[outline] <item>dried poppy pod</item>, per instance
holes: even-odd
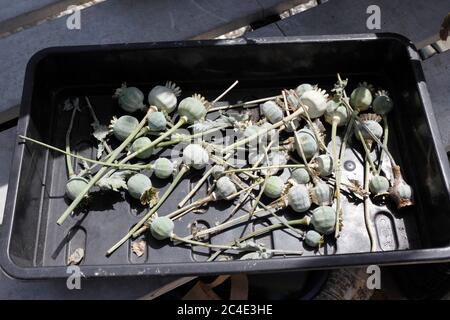
[[[197,144],[190,144],[184,148],[183,153],[183,162],[184,164],[198,170],[204,169],[203,168],[208,164],[209,160],[209,155],[208,153],[201,145]]]
[[[312,248],[318,248],[324,242],[323,237],[321,234],[314,230],[308,230],[305,235],[305,236],[304,240],[307,245]]]
[[[307,170],[303,168],[299,168],[292,171],[290,179],[295,183],[300,184],[306,184],[310,182],[310,176]]]
[[[332,233],[335,231],[336,219],[336,214],[335,210],[331,207],[327,206],[320,206],[312,211],[312,215],[310,223],[311,223],[316,231],[321,234],[327,235]]]
[[[165,158],[158,158],[153,165],[154,175],[160,179],[166,179],[173,175],[174,171],[174,164],[169,159]]]
[[[129,193],[132,198],[139,200],[143,204],[148,204],[152,195],[152,185],[151,181],[147,176],[143,174],[137,173],[129,178],[127,182],[127,188]]]
[[[310,118],[314,119],[320,117],[325,113],[327,106],[327,102],[328,96],[324,90],[316,89],[307,91],[300,96],[299,102],[307,107],[307,112]]]
[[[279,106],[273,101],[268,101],[260,105],[260,107],[262,114],[266,117],[269,122],[273,124],[278,122],[282,120],[283,118],[283,112]]]
[[[380,115],[385,115],[389,113],[393,108],[393,103],[392,99],[388,96],[388,92],[384,90],[379,90],[375,95],[372,105],[374,112]]]
[[[151,132],[152,131],[162,131],[166,129],[167,121],[165,116],[163,112],[157,111],[159,112],[154,112],[149,115],[148,120],[148,126]]]
[[[346,124],[348,120],[348,112],[346,107],[340,103],[333,100],[329,100],[327,104],[327,108],[325,112],[325,121],[331,125],[335,122],[337,126],[341,126]]]
[[[80,194],[81,194],[84,189],[88,184],[88,180],[82,177],[75,176],[70,178],[66,185],[65,189],[65,194],[70,200],[74,200]]]
[[[153,142],[147,137],[141,137],[137,139],[136,139],[131,146],[130,150],[131,152],[135,152],[137,151],[145,148]],[[147,159],[151,156],[153,152],[153,148],[148,148],[143,152],[139,153],[136,157],[139,159]]]
[[[139,125],[139,121],[134,117],[126,115],[119,117],[118,119],[114,117],[112,121],[111,122],[110,127],[112,130],[114,136],[120,141],[124,141],[133,131]]]
[[[315,186],[310,189],[310,195],[313,202],[314,203],[320,206],[330,205],[331,204],[332,194],[332,190],[330,186],[326,183],[321,181],[315,182]]]
[[[217,165],[217,164],[212,167],[211,176],[212,174],[213,178],[217,180],[218,179],[224,175],[225,167],[221,165]]]
[[[157,107],[159,111],[163,111],[169,114],[175,110],[177,103],[177,97],[181,95],[181,90],[174,82],[167,81],[165,86],[158,85],[153,88],[149,93],[148,98],[148,103]]]
[[[207,102],[205,98],[198,94],[194,94],[193,96],[185,98],[179,103],[178,110],[179,115],[186,118],[188,123],[192,124],[197,121],[202,120],[206,116],[207,110],[206,106]]]
[[[393,167],[394,181],[393,186],[389,188],[389,193],[390,197],[394,200],[396,204],[399,209],[404,207],[414,205],[413,196],[413,191],[411,187],[404,180],[402,176],[400,167],[397,165]]]
[[[297,133],[299,139],[305,156],[307,160],[311,159],[319,150],[319,147],[316,139],[314,133],[310,130],[305,128],[300,130]],[[300,157],[301,155],[301,151],[296,141],[295,141],[294,145],[297,152]]]
[[[217,199],[224,199],[228,197],[237,192],[237,190],[235,184],[231,181],[229,177],[225,176],[222,176],[217,180],[214,193],[216,194]]]
[[[381,117],[375,114],[363,114],[360,118],[365,127],[358,123],[355,127],[355,134],[358,139],[360,139],[359,134],[356,132],[359,130],[364,140],[370,144],[374,141],[371,135],[368,131],[369,131],[375,136],[380,139],[383,134],[383,129],[379,123],[381,121]]]
[[[143,103],[144,99],[144,95],[141,90],[135,87],[127,87],[125,83],[120,88],[116,89],[114,96],[118,98],[118,102],[120,107],[124,110],[128,112],[134,112],[138,110],[142,110],[146,107]]]
[[[354,108],[360,111],[364,111],[368,109],[372,103],[372,95],[371,91],[373,91],[373,87],[365,82],[359,84],[357,88],[352,91],[350,98],[350,105]]]
[[[317,87],[312,85],[308,83],[303,83],[296,87],[295,91],[300,98],[305,92],[310,91],[311,91],[317,88]]]
[[[317,172],[319,176],[324,177],[330,176],[333,172],[334,164],[333,165],[333,160],[331,156],[327,154],[323,154],[318,156],[314,159],[315,169]]]
[[[288,192],[287,198],[288,204],[295,212],[299,212],[299,213],[307,211],[311,206],[311,200],[308,188],[305,184],[298,184],[291,187]]]

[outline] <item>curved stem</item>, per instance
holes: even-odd
[[[69,125],[66,133],[65,142],[66,146],[65,147],[66,152],[69,153],[71,152],[70,143],[70,137],[73,126],[73,124],[77,109],[78,108],[74,107],[73,108]],[[72,160],[70,156],[66,154],[66,160],[67,170],[69,178],[73,177],[75,175],[74,168],[72,162]]]
[[[379,168],[378,166],[377,175],[379,175],[380,174],[382,169],[382,165],[384,154],[384,150],[388,148],[388,141],[389,133],[388,120],[387,115],[384,115],[383,118],[384,127],[384,131],[383,144],[384,148],[382,148],[380,155]]]
[[[100,179],[107,171],[109,169],[106,167],[102,167],[96,174],[88,183],[81,193],[77,196],[63,213],[57,221],[57,225],[61,225],[71,213],[78,205],[89,191]],[[111,164],[133,139],[135,136],[146,123],[147,122],[147,118],[151,111],[149,110],[145,116],[138,125],[131,133],[111,154],[106,163]]]
[[[116,250],[131,237],[133,236],[133,234],[143,226],[145,222],[147,222],[165,201],[175,188],[183,176],[190,168],[182,164],[182,166],[176,177],[173,180],[171,184],[168,188],[155,206],[151,208],[147,214],[120,240],[107,251],[106,255],[110,255]]]
[[[371,222],[370,216],[371,216],[370,204],[370,200],[368,196],[367,195],[364,199],[364,217],[366,228],[367,229],[370,241],[370,250],[371,252],[375,252],[377,247],[376,246],[376,238],[375,231]],[[369,164],[367,161],[365,162],[364,187],[365,191],[368,192],[369,190],[369,178],[370,172],[369,168]]]
[[[47,148],[54,151],[64,154],[69,157],[76,158],[85,161],[89,163],[94,163],[94,164],[108,167],[112,167],[120,169],[149,169],[151,168],[151,165],[124,164],[110,163],[106,161],[100,161],[88,158],[68,152],[64,150],[58,148],[31,138],[25,136],[19,135],[19,138],[32,142]],[[109,157],[105,158],[108,159]]]
[[[237,80],[221,94],[215,99],[211,102],[211,105],[213,105],[222,98],[231,90],[240,82]]]
[[[366,156],[366,161],[368,161],[370,165],[371,171],[372,169],[373,174],[376,174],[377,171],[372,159],[371,158],[370,154],[370,150],[359,129],[359,128],[356,127],[357,134],[363,146]]]

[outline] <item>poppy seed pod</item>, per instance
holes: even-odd
[[[378,196],[382,195],[387,194],[389,187],[389,182],[387,178],[382,176],[377,175],[377,176],[372,177],[369,183],[369,189],[371,193],[375,196]]]
[[[321,234],[314,230],[310,230],[306,232],[304,240],[307,245],[313,248],[318,248],[323,242],[323,237]]]
[[[217,180],[218,179],[223,176],[225,169],[222,165],[215,165],[212,167],[212,171],[211,174],[213,177],[213,178]]]
[[[325,121],[330,124],[332,124],[335,119],[337,120],[337,126],[340,126],[345,125],[348,119],[348,115],[347,108],[339,103],[335,102],[334,100],[330,100],[327,104],[327,108],[325,114]]]
[[[152,188],[152,184],[151,181],[146,175],[138,173],[130,177],[127,182],[127,188],[130,195],[132,197],[135,199],[141,200],[144,193],[148,190]]]
[[[402,176],[399,166],[394,166],[393,169],[394,177],[394,181],[393,186],[389,188],[389,193],[390,197],[394,200],[396,204],[399,209],[404,207],[414,205],[413,196],[413,191],[411,187],[405,181]]]
[[[131,152],[133,153],[145,148],[151,144],[153,142],[147,137],[140,137],[134,141],[130,149]],[[151,156],[153,152],[153,151],[152,147],[140,153],[136,156],[139,159],[147,159]]]
[[[175,84],[168,81],[164,87],[160,85],[156,86],[149,92],[148,99],[149,104],[157,107],[159,111],[164,111],[169,114],[175,110],[177,103],[177,96],[179,96],[181,92],[180,88],[175,85]]]
[[[208,164],[209,160],[209,156],[207,151],[201,146],[197,144],[190,144],[184,148],[183,153],[183,163],[193,168],[198,170],[202,169]]]
[[[153,167],[155,176],[159,178],[160,179],[164,179],[168,178],[173,175],[174,170],[174,166],[172,162],[169,159],[165,158],[158,158],[154,163]]]
[[[113,119],[112,124],[112,131],[114,136],[120,141],[124,141],[132,132],[139,124],[139,121],[134,117],[126,115],[124,115],[117,119]]]
[[[188,123],[191,124],[202,119],[206,116],[207,111],[205,106],[205,102],[204,98],[199,95],[193,95],[195,96],[184,98],[179,104],[178,108],[178,112],[180,116],[186,117]]]
[[[121,88],[117,88],[114,96],[118,98],[118,102],[120,107],[127,112],[134,112],[138,110],[142,110],[145,107],[143,103],[144,99],[144,95],[141,90],[135,87],[128,87],[124,84]]]
[[[333,171],[333,160],[331,156],[327,154],[322,154],[315,158],[316,163],[318,172],[321,177],[326,177],[331,175]]]
[[[305,92],[309,91],[314,90],[314,86],[308,83],[304,83],[297,86],[297,88],[295,90],[298,96],[301,97]]]
[[[82,177],[75,176],[71,178],[70,178],[66,185],[66,188],[65,193],[68,198],[72,200],[74,200],[80,194],[81,194],[84,189],[88,184],[88,180]]]
[[[283,181],[280,177],[276,176],[269,176],[271,177],[266,178],[265,186],[263,191],[266,196],[270,198],[275,199],[280,197],[283,191],[285,186]]]
[[[151,223],[150,228],[151,233],[154,238],[158,240],[164,240],[170,238],[173,234],[174,229],[174,225],[173,221],[169,218],[165,216],[161,216],[163,217],[158,217]]]
[[[359,136],[356,131],[359,129],[364,140],[369,141],[374,140],[368,131],[368,130],[374,135],[378,138],[382,138],[381,137],[383,133],[383,129],[380,124],[376,121],[372,120],[367,120],[369,121],[363,121],[363,122],[366,127],[364,127],[360,124],[358,124],[355,128],[355,135],[359,140]]]
[[[310,178],[309,174],[307,170],[303,168],[299,168],[294,170],[293,170],[291,174],[291,179],[295,182],[299,184],[305,184],[309,183],[310,179]]]
[[[149,115],[148,118],[148,128],[149,126],[150,131],[162,131],[166,129],[167,122],[166,118],[163,113],[158,111],[159,112],[154,112]]]
[[[237,192],[236,186],[235,185],[227,176],[223,176],[217,180],[215,189],[215,193],[218,199],[224,199],[228,197]]]
[[[312,119],[317,118],[323,115],[326,110],[327,106],[327,95],[324,91],[320,90],[311,90],[305,92],[299,99],[300,103],[306,106],[308,114]]]
[[[311,206],[311,201],[309,193],[309,191],[306,185],[302,184],[292,186],[289,190],[288,195],[288,203],[291,208],[296,212],[300,212],[299,213],[307,211]]]
[[[359,85],[357,88],[352,91],[350,98],[350,105],[354,108],[360,111],[364,111],[368,109],[372,103],[372,95],[370,89],[370,85],[369,85],[365,83]]]
[[[300,130],[299,130],[297,134],[299,139],[305,156],[307,160],[311,159],[319,150],[319,147],[316,139],[313,132],[310,130],[305,128]],[[297,143],[297,141],[295,141],[295,147],[299,156],[301,156],[301,152],[299,147]]]
[[[281,121],[283,118],[283,113],[280,107],[273,101],[267,101],[260,106],[262,114],[266,117],[269,122],[273,124],[274,123]]]
[[[321,234],[327,235],[333,233],[335,230],[336,218],[336,214],[335,210],[331,207],[327,206],[320,206],[312,211],[312,215],[310,223],[312,224],[315,230]]]
[[[389,113],[392,110],[393,106],[393,102],[386,91],[382,90],[376,93],[372,104],[374,112],[380,115],[385,115]]]
[[[318,182],[314,187],[310,189],[310,193],[312,201],[316,204],[320,206],[328,205],[331,203],[332,191],[330,186],[326,183],[322,182]]]

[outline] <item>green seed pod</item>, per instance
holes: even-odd
[[[394,200],[396,204],[398,209],[408,206],[414,205],[413,196],[413,191],[411,187],[404,180],[402,176],[401,171],[399,166],[394,166],[393,169],[394,177],[394,181],[393,186],[389,189],[389,193],[390,197]]]
[[[148,146],[152,143],[150,139],[147,137],[140,137],[134,141],[130,149],[131,152],[135,152]],[[139,153],[136,157],[139,159],[147,159],[151,156],[153,152],[153,148],[151,148]]]
[[[223,176],[225,169],[222,165],[215,165],[212,167],[212,171],[211,174],[213,177],[213,178],[217,180],[218,179]]]
[[[263,192],[266,196],[270,198],[275,199],[280,197],[283,191],[285,186],[283,181],[280,177],[276,176],[271,176],[267,178],[266,179],[266,184]]]
[[[169,238],[173,235],[174,225],[173,221],[169,218],[165,216],[161,216],[163,217],[158,217],[151,223],[150,228],[151,233],[154,238],[158,240],[164,240]]]
[[[300,98],[300,103],[308,107],[307,111],[311,119],[317,118],[323,115],[327,108],[327,96],[325,92],[320,90],[311,90],[305,92]]]
[[[223,176],[217,180],[215,188],[215,193],[218,199],[224,199],[228,197],[237,192],[236,186],[235,185],[227,176]]]
[[[152,185],[151,181],[147,176],[143,174],[137,173],[129,178],[127,182],[127,186],[130,196],[134,198],[135,199],[141,200],[142,197],[147,190],[151,189]]]
[[[280,107],[273,101],[267,101],[260,106],[262,114],[266,117],[269,122],[273,124],[274,123],[281,121],[283,118],[283,113]]]
[[[160,179],[166,179],[173,175],[174,170],[174,166],[172,162],[168,159],[166,158],[158,158],[154,163],[153,167],[155,176],[159,178]]]
[[[310,207],[311,205],[311,201],[308,189],[306,185],[302,184],[298,184],[293,186],[289,189],[288,196],[288,203],[291,208],[296,212],[300,212],[299,213],[307,211]]]
[[[369,89],[367,84],[360,84],[357,88],[352,91],[350,99],[350,105],[354,108],[360,111],[364,111],[368,109],[370,106],[372,102],[372,95],[370,89]]]
[[[389,113],[392,110],[393,106],[393,102],[390,97],[389,97],[387,92],[382,90],[377,92],[373,101],[373,108],[374,112],[380,115],[384,115]]]
[[[311,223],[316,231],[320,233],[325,235],[333,233],[335,230],[336,218],[336,214],[335,210],[331,207],[327,206],[320,206],[312,211]]]
[[[301,143],[303,151],[307,160],[311,159],[319,150],[319,147],[313,132],[310,130],[305,128],[298,131],[298,137]],[[295,141],[295,147],[297,152],[300,157],[301,155],[300,149],[297,143]]]
[[[318,248],[323,242],[323,236],[316,231],[314,230],[310,230],[305,234],[305,238],[304,240],[307,245],[313,248]]]
[[[184,148],[183,153],[183,163],[193,168],[198,170],[202,169],[208,164],[209,160],[209,156],[207,151],[201,146],[197,144],[190,144]]]
[[[327,108],[325,114],[325,119],[327,123],[332,124],[334,119],[338,119],[337,126],[340,126],[345,125],[348,119],[348,115],[347,108],[339,103],[335,102],[334,100],[330,100],[327,104]]]
[[[331,202],[332,192],[331,187],[327,184],[323,182],[319,182],[312,188],[311,189],[310,194],[312,201],[316,204],[320,206],[329,205]]]
[[[358,124],[355,128],[355,134],[358,139],[359,139],[359,135],[357,134],[356,129],[357,127],[359,129],[364,140],[373,140],[373,139],[368,131],[368,130],[373,133],[377,138],[381,138],[383,134],[383,129],[380,124],[376,121],[372,120],[367,120],[369,121],[363,121],[363,122],[368,129],[367,131],[367,129],[360,124]]]
[[[303,83],[305,84],[300,84],[295,90],[298,96],[301,97],[305,92],[314,90],[314,86],[308,83]]]
[[[287,164],[288,158],[287,154],[280,152],[273,151],[268,154],[268,159],[269,161],[267,163],[267,159],[264,158],[263,166],[275,166],[274,168],[266,169],[264,169],[260,171],[262,175],[274,175],[280,171],[281,170],[283,170],[279,167],[275,167],[285,165]]]
[[[179,103],[178,110],[179,115],[187,118],[187,123],[191,124],[202,119],[206,116],[207,111],[205,107],[205,99],[198,95],[194,95],[193,97],[189,97],[184,99]]]
[[[317,164],[317,168],[320,176],[322,177],[326,177],[332,174],[333,170],[333,160],[331,156],[327,154],[323,154],[318,156],[315,160]]]
[[[173,89],[166,86],[157,85],[149,92],[148,99],[149,105],[157,106],[158,110],[167,112],[169,114],[175,110],[177,103],[177,96]]]
[[[309,174],[307,170],[303,168],[298,168],[291,172],[291,179],[295,182],[299,184],[305,184],[309,183],[310,179],[310,178]]]
[[[134,87],[127,87],[123,84],[121,88],[116,89],[115,97],[118,97],[118,102],[120,107],[127,112],[134,112],[138,110],[141,110],[145,107],[143,103],[144,99],[144,95],[138,88]]]
[[[124,141],[132,132],[139,124],[139,121],[134,117],[126,115],[124,115],[114,121],[112,126],[112,130],[115,137],[120,141]]]
[[[70,199],[73,200],[80,194],[81,194],[84,189],[88,184],[88,180],[85,180],[87,179],[80,177],[77,176],[70,178],[66,185],[65,195]]]
[[[167,122],[166,118],[162,112],[154,112],[149,115],[148,120],[148,126],[151,132],[152,131],[162,131],[166,129]]]
[[[375,196],[384,195],[382,194],[387,194],[389,187],[389,183],[388,179],[382,176],[377,175],[377,176],[372,177],[369,183],[369,189],[371,193]]]

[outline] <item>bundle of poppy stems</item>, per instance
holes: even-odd
[[[318,249],[329,239],[337,239],[344,229],[342,196],[357,197],[364,203],[364,217],[372,251],[377,251],[376,238],[371,213],[372,203],[392,201],[399,209],[413,205],[413,190],[404,179],[400,168],[388,148],[389,129],[388,114],[394,107],[394,102],[386,91],[366,83],[359,83],[348,97],[346,90],[348,79],[341,79],[339,73],[333,88],[328,92],[315,85],[304,83],[293,89],[282,89],[279,95],[232,104],[220,100],[239,83],[236,81],[214,100],[209,101],[199,93],[181,99],[182,91],[175,83],[171,82],[153,87],[146,98],[140,89],[123,85],[116,90],[113,97],[121,109],[130,114],[112,118],[110,125],[101,124],[88,97],[68,99],[64,103],[64,110],[72,113],[67,128],[65,150],[25,136],[19,138],[65,155],[68,178],[65,195],[71,202],[56,222],[61,226],[79,205],[85,203],[93,188],[127,193],[148,209],[139,221],[128,229],[106,253],[108,257],[125,243],[148,233],[155,239],[178,245],[208,247],[213,253],[207,261],[212,261],[225,252],[236,252],[238,259],[266,259],[276,255],[294,256],[303,254],[301,250],[269,249],[255,238],[280,229],[290,229],[289,234],[303,241],[305,246]],[[227,202],[231,209],[228,218],[209,228],[191,228],[192,232],[186,235],[174,234],[175,225],[181,222],[180,218],[202,209],[206,212],[209,205],[217,201]],[[92,117],[93,136],[98,144],[96,158],[92,159],[73,153],[70,145],[73,122],[78,113],[87,109]],[[363,183],[342,181],[342,164],[349,141],[360,146],[364,160]],[[190,170],[202,170],[203,176],[172,212],[158,211]],[[206,240],[214,235],[262,218],[270,218],[268,225],[243,235],[228,243],[214,244]],[[208,139],[209,134],[223,132],[230,129],[237,133],[238,140],[230,145]],[[175,159],[155,156],[155,150],[173,147],[178,144],[183,144],[182,156]],[[152,183],[151,174],[158,179],[173,179],[168,188],[160,195]],[[195,201],[190,201],[207,181],[210,186],[206,196]],[[83,169],[76,173],[72,162],[75,158],[83,162]],[[259,116],[254,120],[250,108],[259,108]],[[176,131],[184,126],[192,134],[180,134]],[[110,145],[111,139],[115,139],[118,146],[113,149]],[[286,211],[294,214],[295,219],[287,219]]]

